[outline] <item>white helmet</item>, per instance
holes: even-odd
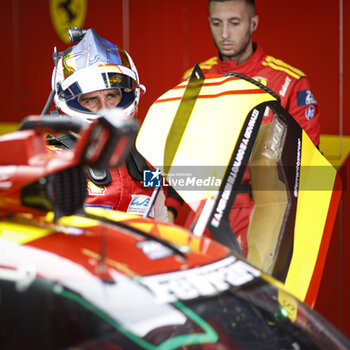
[[[97,114],[91,112],[80,105],[78,99],[80,95],[95,91],[119,88],[121,92],[121,100],[118,106],[122,108],[125,114],[129,118],[136,118],[140,95],[140,91],[145,92],[145,87],[139,84],[139,80],[138,73],[133,61],[130,56],[126,51],[97,34],[94,29],[88,29],[80,42],[72,47],[64,56],[60,58],[56,67],[54,68],[52,76],[52,88],[55,92],[54,100],[56,107],[64,113],[75,118],[85,121],[89,121],[96,118]]]

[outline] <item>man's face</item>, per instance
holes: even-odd
[[[210,3],[209,12],[209,22],[213,40],[224,61],[239,61],[242,59],[246,60],[244,56],[247,50],[250,49],[252,42],[252,34],[256,26],[252,24],[253,20],[257,23],[257,16],[253,17],[252,9],[243,0],[231,0],[233,1],[219,2],[214,1]]]
[[[94,113],[101,109],[106,108],[111,108],[115,107],[120,103],[121,99],[121,93],[120,89],[115,88],[115,89],[102,90],[84,94],[79,97],[79,102],[81,106],[85,108]]]

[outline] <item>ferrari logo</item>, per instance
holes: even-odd
[[[106,191],[106,187],[104,186],[99,186],[95,185],[92,181],[88,181],[87,184],[87,186],[88,194],[92,196],[100,196],[104,195]]]
[[[256,76],[251,78],[257,81],[265,86],[267,86],[267,78],[259,76]]]
[[[49,1],[51,19],[56,32],[63,42],[67,44],[71,43],[67,32],[68,28],[73,27],[82,27],[84,23],[86,15],[87,9],[87,0],[51,0]]]

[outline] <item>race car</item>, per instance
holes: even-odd
[[[289,292],[289,286],[243,257],[232,248],[216,239],[199,234],[199,225],[203,214],[210,216],[196,196],[198,216],[195,216],[193,230],[121,212],[83,207],[86,194],[85,166],[102,168],[119,166],[127,157],[138,131],[138,124],[132,120],[125,120],[117,123],[103,115],[84,127],[66,117],[30,117],[23,122],[20,130],[0,137],[0,343],[1,349],[280,349],[350,349],[350,341],[300,299]],[[81,132],[81,137],[73,149],[59,155],[48,151],[46,134],[69,129]],[[136,144],[141,145],[144,131],[137,136]],[[250,118],[251,114],[247,113],[242,119]],[[215,227],[220,236],[220,224]],[[220,191],[212,206],[220,198]]]

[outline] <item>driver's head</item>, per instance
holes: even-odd
[[[71,47],[68,51],[58,62],[57,68],[54,69],[52,76],[52,87],[56,91],[54,100],[57,108],[64,113],[73,117],[88,121],[97,117],[96,113],[101,109],[115,107],[121,107],[128,118],[133,118],[136,116],[140,94],[140,89],[145,88],[139,84],[138,72],[129,54],[121,48],[98,35],[94,29],[88,29],[82,40],[77,44]]]

